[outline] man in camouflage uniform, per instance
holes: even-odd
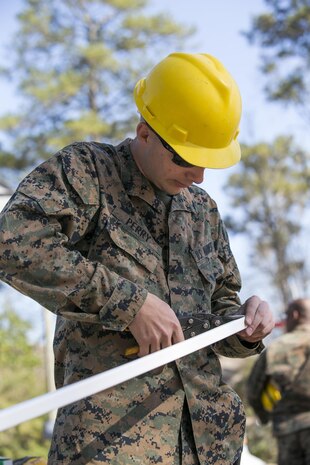
[[[178,317],[200,313],[222,315],[240,313],[240,276],[230,248],[227,234],[216,205],[206,192],[194,185],[202,182],[205,166],[229,166],[240,159],[240,148],[236,140],[241,108],[236,84],[220,62],[208,55],[180,54],[168,55],[136,88],[135,100],[142,117],[133,140],[128,139],[115,146],[99,143],[73,143],[39,166],[23,180],[1,215],[1,278],[58,315],[54,340],[56,388],[126,363],[125,350],[139,344],[139,357],[184,340],[183,332]],[[231,465],[239,460],[242,448],[245,418],[241,401],[235,392],[223,383],[217,354],[235,357],[245,357],[260,352],[263,347],[261,341],[272,329],[274,320],[267,304],[254,295],[243,306],[247,328],[240,333],[142,376],[59,409],[49,457],[49,465],[89,464],[144,465],[161,463],[167,465],[185,465],[206,464]],[[169,117],[169,109],[163,111],[166,102],[179,120],[173,127],[173,137],[166,132],[160,118]],[[193,144],[182,129],[182,118],[204,139]],[[216,97],[217,113],[203,107],[203,92],[209,92]],[[218,147],[209,147],[205,139],[213,132],[218,144],[228,131],[230,139]],[[183,81],[182,95],[169,88],[171,77]],[[205,129],[209,117],[219,119],[213,128]],[[156,96],[153,103],[147,103],[144,91]],[[194,121],[192,113],[198,109],[205,112],[204,120],[199,114]],[[169,75],[158,78],[163,69]],[[171,98],[177,98],[179,105],[172,104]],[[219,110],[227,106],[227,113]]]
[[[273,426],[273,432],[278,444],[278,465],[310,465],[310,298],[306,299],[297,299],[289,304],[286,313],[286,320],[287,332],[273,341],[260,355],[253,368],[248,381],[248,395],[249,401],[257,415],[264,425],[271,419]],[[267,411],[262,400],[262,394],[266,388],[267,383],[272,384],[279,392],[279,400],[274,402],[273,408]]]

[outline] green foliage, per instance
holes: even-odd
[[[19,373],[22,368],[30,369],[38,365],[39,361],[38,357],[35,354],[32,346],[28,343],[26,335],[28,330],[30,329],[30,324],[26,321],[22,320],[16,313],[9,309],[5,309],[0,315],[0,365],[2,369],[6,369],[6,367]],[[6,380],[2,378],[1,383],[2,387],[6,384]]]
[[[17,83],[22,103],[14,113],[0,117],[0,127],[10,148],[7,152],[14,153],[17,170],[22,165],[30,166],[36,161],[46,158],[66,144],[78,140],[105,140],[113,142],[133,130],[137,117],[132,95],[135,83],[140,79],[158,56],[168,50],[181,49],[184,41],[193,31],[176,23],[167,15],[146,13],[147,0],[25,0],[25,7],[18,16],[19,28],[10,47],[8,65],[1,68],[1,73]],[[12,158],[1,157],[2,166],[12,167]]]
[[[13,310],[6,308],[0,315],[0,408],[4,408],[39,395],[45,392],[45,379],[43,367],[42,355],[39,348],[29,343],[27,336],[30,326],[29,322],[21,318]],[[29,455],[47,457],[49,445],[49,441],[43,438],[43,429],[46,418],[42,417],[21,424],[0,433],[0,456],[7,456],[14,459]]]
[[[310,29],[310,5],[308,0],[265,0],[269,12],[254,17],[250,31],[245,34],[251,43],[257,43],[262,49],[262,70],[268,79],[266,91],[270,99],[295,105],[303,109],[308,118],[310,117],[309,110],[309,95]]]
[[[43,437],[43,431],[44,423],[43,418],[37,418],[21,424],[15,427],[0,433],[0,455],[11,458],[15,460],[22,457],[31,456],[47,458],[50,442],[50,441]]]
[[[252,261],[254,265],[260,269],[270,277],[273,284],[286,304],[292,297],[291,289],[292,281],[299,281],[302,288],[306,289],[309,276],[307,269],[306,257],[300,246],[300,238],[304,226],[302,219],[309,206],[309,200],[310,158],[309,154],[296,147],[291,137],[278,137],[272,144],[260,143],[253,146],[243,145],[243,155],[237,172],[229,177],[226,188],[230,197],[232,206],[237,208],[234,215],[226,218],[227,224],[234,232],[246,234],[251,240],[253,251]]]

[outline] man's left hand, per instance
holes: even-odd
[[[262,300],[258,296],[253,296],[248,299],[244,303],[241,308],[242,312],[245,316],[245,323],[247,327],[237,334],[241,339],[251,343],[259,342],[264,338],[271,332],[274,327],[275,323],[272,313],[269,307],[268,303]]]

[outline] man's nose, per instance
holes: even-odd
[[[193,167],[189,169],[188,177],[192,180],[190,181],[197,183],[195,184],[199,184],[203,182],[204,178],[204,174],[205,168],[201,167]]]

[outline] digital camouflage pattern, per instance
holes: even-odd
[[[292,331],[284,334],[271,342],[267,349],[260,355],[253,368],[248,381],[248,395],[249,401],[256,413],[263,423],[267,423],[270,419],[273,424],[273,431],[275,436],[280,436],[289,434],[304,429],[310,429],[310,324],[300,324]],[[281,393],[282,398],[275,406],[271,413],[265,411],[261,403],[261,394],[266,382],[272,380],[279,389]]]
[[[170,204],[157,193],[138,169],[131,155],[128,139],[116,147],[98,143],[76,143],[65,148],[38,167],[24,179],[0,216],[1,246],[0,278],[58,315],[54,342],[56,383],[59,387],[126,363],[125,349],[136,344],[132,336],[126,329],[143,304],[149,290],[171,306],[178,316],[211,311],[218,314],[237,313],[240,305],[238,294],[241,284],[238,270],[230,249],[226,232],[214,201],[199,187],[191,187],[172,197]],[[59,409],[49,459],[49,465],[86,464],[141,465],[162,463],[168,465],[185,464],[206,464],[231,465],[241,454],[245,419],[242,404],[236,393],[222,381],[218,354],[234,357],[244,357],[258,352],[264,347],[260,343],[252,349],[246,348],[235,335],[226,340],[167,365],[160,371],[153,371],[110,389]],[[196,451],[186,446],[186,423],[192,430]],[[183,406],[188,406],[189,414],[182,417]]]
[[[271,420],[273,427],[273,434],[277,438],[278,460],[278,465],[310,465],[310,459],[310,330],[310,324],[298,324],[295,329],[282,335],[270,343],[266,350],[259,356],[252,370],[248,380],[248,399],[255,412],[264,424]],[[261,401],[261,394],[265,384],[269,380],[276,384],[280,391],[282,398],[275,406],[271,413],[264,411]]]

